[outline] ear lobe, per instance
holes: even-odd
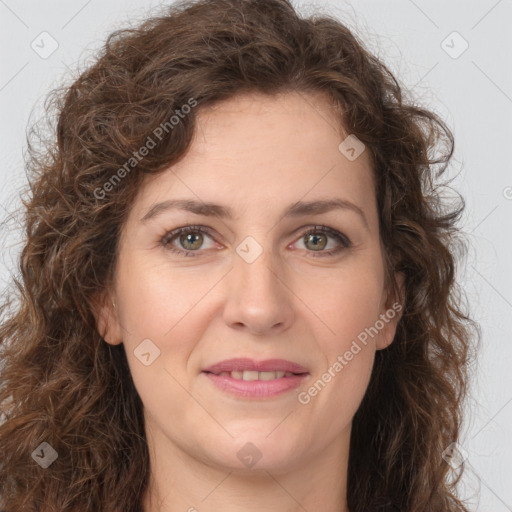
[[[376,349],[381,350],[387,348],[393,341],[395,336],[398,323],[402,316],[405,306],[405,289],[404,285],[405,281],[405,277],[403,273],[397,272],[394,276],[398,291],[397,294],[393,293],[388,294],[384,309],[381,312],[380,319],[382,327],[379,331],[379,335],[376,342]]]
[[[100,294],[93,298],[93,314],[96,320],[96,326],[99,334],[106,342],[112,345],[117,345],[122,343],[122,332],[114,305],[110,299],[110,294],[105,290]]]

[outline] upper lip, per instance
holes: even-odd
[[[287,360],[279,359],[273,359],[261,361],[257,361],[249,358],[235,358],[233,359],[225,360],[203,369],[203,372],[207,372],[217,374],[224,372],[241,371],[256,371],[260,372],[271,371],[282,371],[299,374],[309,373],[307,369],[296,363]]]

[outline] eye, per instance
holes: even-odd
[[[302,234],[299,240],[305,245],[308,256],[319,257],[325,257],[337,254],[343,250],[352,246],[350,239],[342,233],[336,230],[326,226],[315,226]],[[213,245],[209,247],[203,247],[205,236],[213,240],[210,228],[202,226],[184,226],[166,233],[160,242],[165,248],[174,253],[185,256],[195,257],[201,254],[200,249],[212,249]],[[329,244],[329,238],[334,239],[338,244],[328,250],[324,250]],[[179,244],[178,248],[175,244]]]
[[[187,226],[185,227],[178,228],[165,234],[161,241],[161,243],[164,247],[172,252],[186,256],[197,256],[194,253],[201,249],[204,242],[205,235],[209,238],[211,238],[210,230],[203,226]],[[182,249],[178,248],[172,243],[176,238]]]
[[[308,256],[321,257],[331,256],[337,254],[343,250],[352,246],[350,239],[342,233],[336,230],[326,226],[313,226],[315,227],[303,233],[300,239],[307,249],[313,249],[308,252]],[[335,239],[338,245],[328,250],[324,250],[327,246],[329,242],[329,238]]]

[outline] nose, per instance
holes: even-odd
[[[274,335],[289,328],[293,322],[295,313],[292,305],[293,293],[287,285],[283,269],[275,264],[270,251],[264,250],[255,261],[249,263],[236,254],[233,270],[228,275],[227,296],[223,314],[226,325],[238,330],[245,330],[255,335]]]

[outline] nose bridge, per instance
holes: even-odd
[[[226,322],[233,327],[239,328],[243,326],[253,332],[263,334],[271,330],[284,329],[293,321],[293,312],[289,289],[285,285],[285,278],[280,262],[276,262],[272,250],[265,248],[252,237],[248,237],[236,248],[237,254],[234,260],[234,268],[230,275],[229,291],[224,312]]]
[[[242,283],[246,285],[240,288],[252,295],[261,293],[270,294],[266,299],[271,299],[273,295],[280,292],[276,289],[283,284],[277,278],[279,272],[280,264],[276,262],[271,250],[267,248],[258,254],[254,253],[255,249],[251,246],[246,258],[240,254],[242,250],[248,248],[246,243],[245,247],[241,245],[237,250],[238,256],[236,265]]]

